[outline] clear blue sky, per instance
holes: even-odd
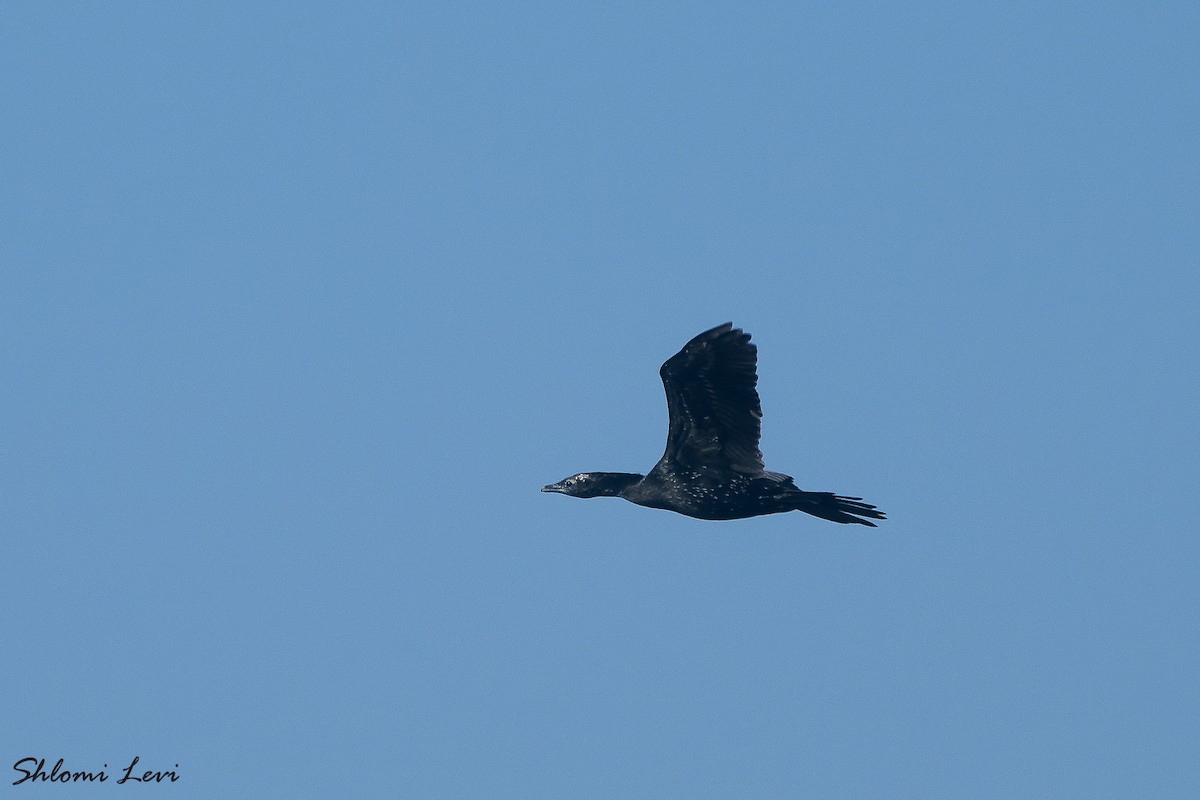
[[[3,356],[0,443],[0,769],[0,795],[110,796],[130,787],[12,788],[18,758],[62,758],[69,769],[178,768],[182,780],[154,797],[669,798],[1167,798],[1200,796],[1200,528],[1194,511],[1200,468],[1200,7],[1194,3],[758,4],[5,4],[0,11],[0,350]],[[865,496],[892,517],[878,531],[794,514],[712,524],[621,502],[540,495],[540,485],[586,469],[645,471],[660,456],[667,424],[657,366],[695,333],[731,319],[759,343],[765,461],[805,487]]]

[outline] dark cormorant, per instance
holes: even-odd
[[[665,509],[696,518],[714,520],[735,519],[796,510],[839,523],[855,523],[875,527],[868,519],[886,519],[883,513],[860,498],[799,490],[790,476],[765,470],[759,447],[761,408],[756,386],[756,348],[749,335],[727,323],[697,335],[659,369],[668,402],[669,428],[665,453],[649,474],[594,472],[577,474],[542,488],[542,492],[555,492],[583,498],[615,496],[646,507]]]

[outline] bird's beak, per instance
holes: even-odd
[[[542,487],[540,491],[543,492],[552,492],[561,493],[562,489],[561,484],[556,483],[548,485]]]

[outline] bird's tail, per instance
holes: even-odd
[[[885,514],[877,509],[874,505],[862,502],[862,498],[839,496],[829,492],[814,492],[800,491],[792,496],[795,509],[824,519],[844,524],[855,523],[877,528],[874,523],[862,518],[881,520],[886,519]]]

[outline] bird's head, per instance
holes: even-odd
[[[595,472],[597,473],[581,473],[570,476],[558,482],[542,487],[541,491],[559,493],[581,498],[589,498],[601,496],[617,496],[621,490],[644,477],[636,474]]]

